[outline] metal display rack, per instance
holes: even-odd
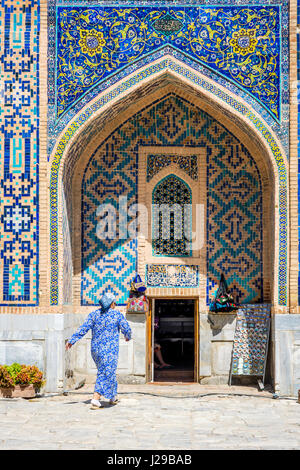
[[[237,312],[235,335],[233,344],[230,373],[229,385],[231,385],[233,376],[257,376],[259,388],[263,391],[264,387],[270,329],[270,304],[245,304],[240,307]]]

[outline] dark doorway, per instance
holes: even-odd
[[[154,377],[154,382],[194,382],[195,356],[195,301],[191,299],[165,299],[155,299],[153,343]],[[162,367],[159,360],[161,356],[164,362],[172,367],[164,366]]]

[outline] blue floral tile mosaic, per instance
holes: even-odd
[[[246,9],[242,6],[204,7],[187,7],[173,6],[171,10],[167,7],[101,7],[86,7],[73,5],[72,7],[57,7],[57,55],[56,96],[57,116],[59,117],[100,80],[104,80],[122,68],[129,65],[140,58],[168,45],[205,64],[248,91],[279,120],[281,95],[280,82],[281,78],[280,63],[280,13],[279,6],[256,6]]]
[[[195,288],[199,287],[199,266],[187,265],[174,265],[148,264],[146,267],[146,283],[148,287],[178,288]]]
[[[95,96],[133,72],[167,54],[175,57],[244,99],[256,109],[279,137],[288,153],[288,110],[289,96],[288,75],[289,71],[288,54],[288,0],[258,2],[250,0],[245,2],[216,1],[212,7],[208,1],[193,2],[125,1],[120,4],[104,1],[84,1],[78,6],[74,1],[60,0],[49,0],[49,91],[48,96],[49,108],[49,133],[48,152],[52,150],[57,137],[73,116]]]

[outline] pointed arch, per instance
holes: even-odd
[[[60,218],[59,191],[66,165],[73,166],[81,150],[103,130],[108,121],[115,122],[119,113],[125,109],[127,113],[134,112],[140,100],[150,101],[155,93],[172,88],[177,90],[184,95],[189,94],[202,103],[203,107],[207,109],[213,109],[220,118],[230,123],[236,132],[243,136],[243,141],[256,148],[263,156],[266,171],[269,175],[273,186],[273,199],[275,236],[280,241],[276,245],[274,254],[273,305],[280,306],[284,309],[288,303],[288,284],[287,280],[288,264],[288,191],[287,187],[288,175],[287,159],[282,147],[274,133],[253,108],[224,88],[215,85],[211,80],[171,57],[156,62],[133,74],[102,94],[89,104],[74,118],[61,135],[51,157],[50,192],[50,205],[51,277],[50,300],[52,305],[59,305],[59,243],[60,231],[59,224]]]

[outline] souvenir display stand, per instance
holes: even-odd
[[[231,385],[232,381],[232,377],[241,376],[257,376],[259,388],[263,391],[264,387],[270,328],[270,304],[261,304],[255,305],[251,305],[243,305],[237,310],[236,327],[233,345],[229,385]]]

